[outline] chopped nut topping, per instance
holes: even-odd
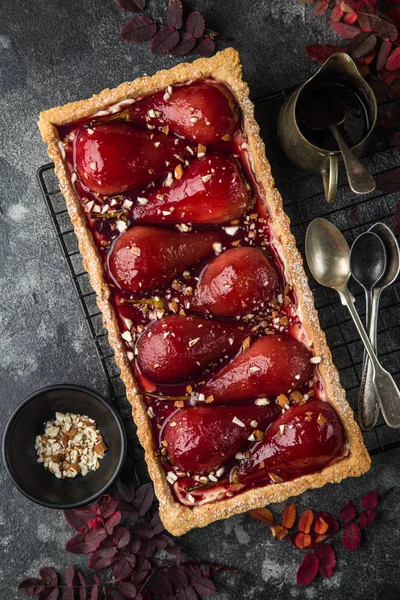
[[[206,396],[205,403],[209,404],[213,402],[214,401],[214,397],[215,396],[211,395],[207,397]]]
[[[191,340],[190,340],[188,344],[190,348],[191,347],[194,346],[200,339],[199,337]]]
[[[137,200],[141,205],[146,205],[148,203],[148,199],[144,197],[138,197]]]
[[[268,473],[268,475],[274,484],[275,483],[279,483],[283,482],[283,479],[277,475],[273,473]]]
[[[298,403],[302,402],[303,398],[302,394],[298,391],[294,391],[289,394],[291,400],[292,400],[297,403]]]
[[[319,415],[317,419],[318,424],[321,426],[325,424],[327,420],[322,414],[323,413],[319,413]]]
[[[281,406],[283,408],[287,408],[289,405],[289,399],[285,394],[281,394],[277,397],[277,401],[280,407]]]
[[[255,400],[255,404],[258,406],[265,406],[269,404],[270,402],[270,400],[266,398],[260,398]]]
[[[175,168],[174,173],[175,179],[180,180],[183,174],[183,169],[181,164],[178,164]]]
[[[232,137],[230,134],[225,134],[227,135],[224,135],[221,139],[224,141],[231,141]]]
[[[263,440],[264,436],[264,432],[256,429],[256,430],[253,431],[253,435],[255,439],[255,441],[259,441]]]
[[[94,420],[85,415],[79,415],[72,413],[65,413],[56,412],[55,419],[46,423],[44,434],[36,436],[35,447],[38,457],[37,461],[58,478],[72,478],[80,473],[84,476],[91,470],[95,471],[100,467],[99,459],[103,458],[107,448],[103,440]]]
[[[251,366],[249,369],[250,373],[255,373],[261,370],[260,369],[260,368],[256,366]]]
[[[308,411],[307,413],[306,411],[306,415],[305,420],[309,422],[312,420],[312,415],[313,415],[312,411]]]
[[[283,424],[282,423],[279,427],[281,435],[284,435],[285,431],[285,425]]]
[[[198,144],[197,151],[197,157],[199,157],[199,158],[204,156],[206,152],[206,146],[202,145],[203,144]]]
[[[243,350],[249,349],[251,340],[250,336],[243,341],[242,346]]]
[[[311,358],[310,361],[313,364],[319,364],[322,360],[322,358],[318,356],[315,356]]]
[[[179,400],[174,402],[174,407],[179,408],[183,408],[185,406],[185,402],[183,400]]]
[[[239,419],[235,416],[234,417],[232,420],[233,423],[241,427],[245,427],[245,424]]]

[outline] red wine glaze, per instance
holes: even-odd
[[[196,390],[201,390],[220,368],[233,359],[225,355],[190,380],[167,384],[155,383],[142,375],[136,358],[138,341],[146,332],[149,325],[167,315],[194,315],[213,319],[209,314],[200,314],[196,308],[196,286],[203,271],[210,261],[225,250],[242,246],[260,248],[267,253],[279,275],[278,294],[259,303],[258,309],[235,319],[218,318],[219,322],[235,323],[249,333],[245,345],[263,336],[276,333],[291,335],[311,347],[298,316],[296,295],[285,279],[284,266],[279,254],[279,246],[275,237],[272,223],[253,170],[250,153],[240,121],[236,125],[230,122],[230,131],[225,140],[211,146],[195,145],[193,138],[188,142],[185,154],[178,162],[182,167],[158,179],[139,189],[109,196],[91,192],[78,175],[76,145],[83,125],[89,133],[110,120],[123,124],[130,114],[140,113],[142,121],[139,125],[155,133],[157,141],[161,130],[168,140],[168,147],[183,146],[182,141],[164,126],[158,112],[151,112],[153,119],[143,120],[143,111],[131,109],[135,102],[128,100],[90,118],[58,128],[60,138],[74,187],[103,262],[105,275],[111,290],[111,298],[127,353],[147,407],[154,437],[158,441],[162,463],[177,500],[189,506],[229,497],[251,487],[261,486],[296,477],[303,472],[318,471],[320,467],[300,470],[279,470],[279,474],[263,471],[242,480],[239,475],[246,457],[250,458],[260,441],[249,439],[242,447],[240,452],[226,460],[221,468],[205,473],[193,473],[181,471],[169,462],[167,448],[162,443],[165,424],[184,407],[189,407],[204,399]],[[208,168],[212,171],[212,152],[229,155],[235,159],[241,172],[235,186],[239,204],[244,201],[240,182],[243,178],[250,200],[248,209],[238,218],[216,225],[208,223],[162,222],[162,210],[157,216],[157,222],[135,221],[133,215],[140,213],[140,209],[158,186],[171,184],[171,179],[181,179],[184,168],[201,158],[200,169]],[[218,240],[209,256],[181,273],[170,283],[146,293],[130,293],[120,289],[110,270],[110,257],[116,241],[126,230],[139,225],[154,226],[180,233],[212,231],[218,234]],[[297,390],[305,402],[309,398],[325,400],[323,382],[315,364],[312,377]],[[343,458],[348,450],[343,441],[330,462]],[[177,90],[181,93],[183,86],[175,86],[165,91],[166,99]],[[281,400],[277,409],[279,414],[288,410]],[[170,207],[166,206],[165,222],[171,220]],[[189,179],[187,185],[196,185],[196,178]],[[149,104],[147,98],[137,103]],[[200,84],[215,85],[209,80]],[[296,403],[289,397],[289,406]],[[193,154],[193,160],[186,157]],[[222,219],[220,210],[218,220]]]

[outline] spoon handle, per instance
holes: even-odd
[[[392,377],[380,364],[376,356],[375,352],[353,303],[353,297],[347,287],[337,290],[342,300],[342,303],[346,305],[351,315],[369,356],[373,371],[373,382],[383,416],[388,426],[394,428],[400,428],[400,392]]]
[[[331,126],[330,129],[335,137],[342,155],[345,166],[350,187],[355,194],[366,194],[372,192],[375,188],[375,181],[373,177],[361,163],[352,151],[347,145],[336,126]]]
[[[365,430],[369,430],[373,428],[377,420],[379,413],[379,406],[373,382],[373,368],[366,351],[364,351],[362,375],[358,399],[359,417],[360,426]],[[368,330],[369,338],[374,349],[376,352],[377,346],[377,325],[380,291],[366,292],[366,327]]]

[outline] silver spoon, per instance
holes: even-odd
[[[311,110],[302,106],[300,109],[300,119],[312,130],[330,129],[335,138],[343,158],[349,185],[353,192],[357,194],[366,194],[372,192],[375,188],[376,184],[374,178],[362,164],[348,146],[339,131],[337,126],[342,124],[345,120],[346,116],[346,107],[343,101],[337,96],[332,96],[329,101],[319,102],[317,109],[314,102]]]
[[[366,299],[366,330],[370,325],[369,317],[371,310],[374,291],[385,272],[387,259],[385,247],[379,236],[372,232],[368,231],[358,236],[352,246],[350,253],[350,267],[351,273],[355,280],[364,288]],[[364,393],[363,379],[359,391],[358,401],[359,413],[359,422],[363,429],[371,429],[375,423],[378,415],[378,406],[372,381],[370,381],[370,386],[372,395],[368,403]],[[369,335],[371,343],[376,351],[376,341]]]
[[[381,293],[384,289],[395,281],[399,273],[400,267],[400,250],[395,236],[389,228],[383,223],[378,223],[371,227],[369,231],[377,235],[383,243],[386,253],[386,267],[382,276],[373,288],[370,293],[366,293],[366,329],[368,330],[369,338],[375,350],[377,347],[377,323],[379,303]],[[361,384],[358,398],[359,416],[359,421],[364,430],[369,430],[374,426],[377,420],[379,412],[379,407],[372,381],[372,368],[366,353],[364,353],[363,367],[361,380]],[[355,275],[352,268],[353,277]]]
[[[391,428],[400,428],[400,392],[392,377],[380,364],[354,305],[354,298],[347,287],[347,283],[350,276],[350,249],[345,239],[338,229],[325,219],[319,218],[313,221],[307,229],[305,245],[308,265],[315,279],[322,285],[335,289],[339,294],[343,305],[347,306],[370,359],[373,372],[372,380],[384,419]]]

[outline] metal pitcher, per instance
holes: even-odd
[[[329,58],[310,79],[300,87],[286,100],[281,109],[278,119],[278,136],[282,147],[288,158],[297,165],[310,172],[321,173],[323,180],[326,198],[330,202],[334,201],[337,192],[338,166],[340,155],[340,150],[326,150],[315,145],[304,136],[299,127],[296,108],[299,98],[304,90],[317,82],[329,79],[335,83],[335,76],[342,84],[345,79],[350,88],[357,89],[361,96],[368,115],[369,128],[364,136],[358,143],[351,147],[358,154],[369,137],[375,125],[377,117],[377,104],[373,91],[360,74],[353,60],[346,53],[336,53]]]

